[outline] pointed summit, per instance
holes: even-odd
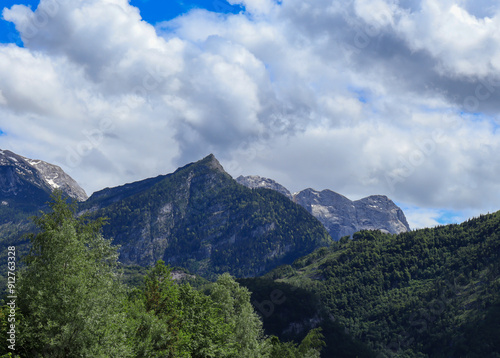
[[[209,154],[209,155],[198,161],[190,163],[178,168],[173,174],[186,170],[192,170],[196,168],[200,169],[201,168],[205,168],[209,170],[209,171],[213,171],[222,173],[227,174],[224,169],[220,163],[213,154]]]
[[[213,154],[209,154],[209,155],[202,159],[199,163],[202,163],[206,165],[211,169],[223,172],[225,172],[224,169],[220,163]]]
[[[96,216],[109,217],[109,224],[102,228],[104,236],[114,238],[114,242],[120,245],[120,261],[126,264],[150,265],[161,259],[170,264],[184,267],[197,274],[207,277],[213,277],[224,272],[243,277],[263,273],[278,265],[287,264],[321,246],[329,246],[331,239],[323,226],[305,210],[283,196],[271,190],[252,190],[237,183],[222,167],[214,155],[210,154],[202,159],[178,169],[173,173],[113,188],[108,188],[94,194],[79,208]]]

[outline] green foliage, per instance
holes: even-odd
[[[122,311],[121,291],[114,272],[117,256],[116,249],[98,233],[103,221],[88,222],[85,217],[75,218],[74,207],[66,205],[60,193],[55,193],[51,205],[52,212],[43,214],[34,220],[40,232],[31,236],[32,250],[26,258],[26,268],[19,273],[17,289],[19,313],[16,317],[19,331],[18,344],[21,348],[20,352],[23,356],[32,357],[37,354],[43,357],[71,357],[90,356],[125,357],[130,356],[130,349],[125,343],[123,325],[125,317]]]
[[[190,357],[238,357],[237,350],[234,344],[233,333],[228,325],[224,320],[224,316],[212,299],[201,292],[195,290],[188,284],[179,285],[182,316],[182,328],[185,339],[181,345],[182,350],[184,355]]]
[[[125,265],[121,264],[123,265],[119,265],[119,269],[122,273],[121,277],[121,281],[127,286],[133,288],[137,288],[143,285],[144,278],[148,271],[148,268],[136,265]]]
[[[85,216],[75,217],[75,205],[68,205],[58,191],[54,196],[49,211],[34,219],[39,232],[30,235],[31,251],[24,259],[25,267],[20,271],[17,283],[16,340],[16,354],[24,357],[98,357],[137,358],[270,357],[272,346],[274,350],[282,344],[276,339],[272,345],[263,334],[262,323],[250,304],[250,292],[239,284],[228,274],[221,275],[216,282],[207,286],[207,293],[194,289],[187,283],[177,284],[172,277],[172,269],[161,260],[144,274],[133,267],[128,270],[141,277],[141,286],[128,290],[122,283],[117,263],[117,249],[99,233],[105,220],[90,220]],[[299,346],[292,345],[298,355],[293,357],[314,357],[321,344],[321,335],[313,334]],[[1,337],[6,340],[9,307],[3,305],[0,309]],[[3,346],[0,352],[4,357],[14,356]]]
[[[153,311],[146,311],[145,304],[142,291],[137,291],[132,293],[127,306],[127,329],[133,353],[132,357],[141,358],[175,357],[176,347],[169,345],[179,337],[171,335],[172,329],[163,318],[155,315]],[[174,331],[177,328],[173,327]]]
[[[319,351],[326,345],[324,341],[324,337],[322,333],[321,334],[322,329],[323,328],[316,328],[311,330],[304,339],[303,339],[298,348],[299,353],[301,353],[303,357],[315,357],[315,356],[319,357]]]
[[[451,225],[409,232],[398,235],[389,235],[376,231],[364,231],[353,235],[353,239],[334,244],[328,250],[320,249],[309,255],[295,261],[292,266],[293,270],[280,268],[267,274],[266,278],[275,280],[274,290],[283,282],[304,289],[317,297],[324,312],[319,310],[312,312],[302,309],[304,319],[318,317],[323,320],[317,324],[323,327],[328,345],[323,352],[332,352],[333,338],[331,331],[336,326],[343,327],[350,337],[367,345],[384,356],[404,357],[497,356],[500,352],[497,339],[500,335],[498,320],[500,289],[500,212],[494,214],[482,216],[459,225]],[[264,321],[266,328],[269,320],[285,318],[280,311],[286,309],[286,304],[275,306],[274,315]],[[256,294],[262,291],[269,295],[269,289],[255,284],[250,288]],[[284,320],[277,327],[283,327],[292,322]],[[287,299],[294,295],[290,292]],[[333,325],[329,329],[325,324]]]
[[[321,332],[321,328],[311,329],[299,345],[293,342],[280,342],[276,336],[271,336],[269,340],[271,347],[269,358],[319,358],[321,349],[325,346],[324,337]]]
[[[207,287],[207,294],[194,289],[188,284],[176,285],[170,275],[171,269],[160,260],[147,274],[144,281],[143,289],[133,291],[130,296],[129,319],[129,328],[133,333],[134,357],[229,357],[233,358],[248,357],[286,357],[286,355],[275,355],[279,352],[290,351],[291,357],[317,357],[322,345],[322,336],[318,331],[314,331],[298,346],[293,343],[281,343],[277,338],[269,339],[264,336],[261,321],[250,303],[250,293],[246,288],[242,287],[228,274],[221,275],[216,282]]]
[[[29,251],[29,240],[25,235],[29,232],[34,230],[35,228],[33,224],[30,220],[30,216],[36,214],[36,212],[24,212],[16,208],[6,207],[0,204],[0,262],[7,262],[8,248],[10,246],[15,246],[17,255],[19,256],[27,254]],[[2,297],[6,291],[7,273],[7,265],[0,265],[0,297]],[[18,260],[17,265],[21,264]]]
[[[268,335],[277,337],[286,343],[273,347],[273,351],[281,352],[275,356],[289,356],[293,357],[299,354],[296,342],[303,341],[310,331],[320,328],[328,345],[320,351],[326,357],[350,357],[354,358],[373,357],[377,356],[358,340],[354,340],[325,310],[318,296],[312,291],[311,287],[298,287],[287,282],[275,281],[271,279],[276,276],[274,270],[261,278],[238,279],[241,285],[246,287],[252,292],[251,301],[256,311],[262,316],[265,332]],[[275,270],[283,273],[283,266]],[[295,277],[287,273],[284,277],[289,278]],[[285,267],[285,272],[289,271]]]
[[[129,300],[129,330],[133,333],[132,337],[135,357],[176,357],[181,356],[179,347],[182,342],[183,336],[181,329],[181,316],[179,296],[179,289],[171,277],[171,269],[164,265],[164,261],[158,261],[156,265],[148,271],[144,278],[141,289],[135,289],[131,292]]]
[[[236,348],[239,356],[243,358],[250,357],[260,357],[264,355],[267,348],[265,343],[263,334],[262,323],[253,308],[250,302],[250,293],[245,287],[241,287],[229,274],[225,273],[218,278],[211,288],[210,296],[215,305],[219,308],[224,317],[224,321],[230,328],[233,333],[232,342]]]

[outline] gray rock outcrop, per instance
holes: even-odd
[[[287,197],[291,200],[293,200],[293,196],[292,196],[291,192],[282,185],[271,179],[258,176],[239,176],[236,180],[239,184],[243,185],[252,189],[257,188],[265,188],[274,190],[281,193]]]
[[[24,157],[7,150],[0,150],[0,197],[8,203],[8,199],[12,197],[17,197],[26,196],[26,200],[30,200],[29,196],[31,196],[31,200],[37,201],[37,197],[41,200],[46,200],[46,196],[56,189],[60,189],[66,195],[79,201],[83,201],[87,199],[85,191],[67,174],[58,166],[39,160],[35,160]]]
[[[334,240],[337,240],[344,236],[351,235],[356,232],[362,230],[380,230],[387,233],[396,234],[403,232],[409,231],[410,229],[403,211],[397,206],[388,197],[381,195],[374,195],[359,200],[353,201],[341,195],[330,190],[324,190],[320,192],[310,189],[306,189],[294,195],[294,201],[304,207],[324,225]]]
[[[333,239],[337,240],[344,236],[349,236],[360,230],[379,230],[393,234],[409,231],[410,229],[403,211],[387,197],[382,195],[374,195],[359,200],[353,201],[340,194],[330,190],[317,191],[309,188],[292,195],[285,187],[271,179],[264,178],[257,176],[239,176],[237,182],[251,188],[266,188],[278,191],[306,209],[324,225]]]

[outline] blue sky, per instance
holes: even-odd
[[[398,2],[391,0],[318,0],[304,3],[300,0],[239,0],[236,7],[220,0],[185,2],[150,0],[45,0],[41,2],[4,1],[0,33],[0,47],[0,148],[60,165],[88,192],[170,172],[183,165],[213,153],[231,175],[258,175],[273,178],[293,192],[308,188],[333,190],[355,200],[373,194],[387,195],[402,207],[412,228],[455,222],[500,209],[500,132],[500,4],[493,0],[421,0]]]
[[[158,0],[131,0],[130,4],[140,9],[143,20],[153,24],[163,21],[170,20],[193,9],[199,8],[221,13],[238,13],[244,9],[238,5],[232,5],[223,0],[210,0],[188,1],[177,0],[172,1]],[[0,32],[0,43],[10,43],[14,42],[21,46],[22,43],[13,23],[5,21],[1,21]],[[22,4],[32,8],[35,11],[40,1],[32,0],[3,0],[1,6],[9,8],[14,5],[18,5]]]
[[[236,5],[232,5],[223,0],[186,1],[143,0],[135,0],[130,2],[133,6],[138,7],[144,20],[154,24],[163,21],[170,20],[195,8],[206,9],[210,11],[222,13],[237,13],[242,10],[241,6]]]
[[[223,0],[209,0],[189,1],[175,0],[171,1],[159,0],[134,0],[129,3],[140,9],[141,15],[144,20],[152,24],[164,21],[170,20],[193,9],[197,8],[206,9],[210,11],[222,13],[239,13],[243,8],[238,5],[232,5]],[[0,32],[0,43],[10,43],[14,42],[21,46],[22,43],[13,23],[1,21]],[[1,5],[8,8],[14,5],[22,4],[32,8],[34,11],[37,7],[40,1],[30,0],[32,1],[20,0],[4,0]]]
[[[10,43],[14,42],[21,46],[21,43],[19,35],[15,28],[15,26],[13,23],[1,20],[0,23],[0,43]],[[24,4],[33,8],[36,8],[38,1],[22,1],[24,2],[6,0],[2,2],[2,7],[10,7],[17,4]]]

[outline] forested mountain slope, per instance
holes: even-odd
[[[103,229],[104,236],[113,239],[115,244],[121,245],[120,261],[127,264],[151,265],[160,258],[170,264],[184,267],[207,278],[226,272],[239,277],[245,277],[261,274],[281,264],[289,263],[321,246],[328,246],[332,241],[325,228],[303,208],[274,191],[266,189],[252,190],[237,183],[223,169],[214,156],[210,156],[179,169],[172,174],[94,193],[80,208],[82,212],[89,212],[96,217],[109,217],[109,223]]]
[[[377,231],[365,231],[355,234],[352,240],[344,238],[327,248],[322,248],[288,265],[276,269],[259,279],[249,279],[241,282],[254,291],[254,304],[262,308],[262,299],[270,297],[270,292],[284,284],[294,288],[286,297],[293,298],[293,292],[306,292],[318,300],[315,308],[298,305],[292,319],[280,312],[287,304],[273,305],[273,313],[264,318],[265,328],[283,337],[291,334],[293,327],[310,327],[320,325],[325,328],[326,343],[338,336],[330,326],[339,324],[355,339],[359,340],[384,357],[500,357],[500,212],[467,221],[459,225],[451,225],[393,235],[383,234]],[[324,356],[329,357],[337,348],[331,344],[324,350]]]

